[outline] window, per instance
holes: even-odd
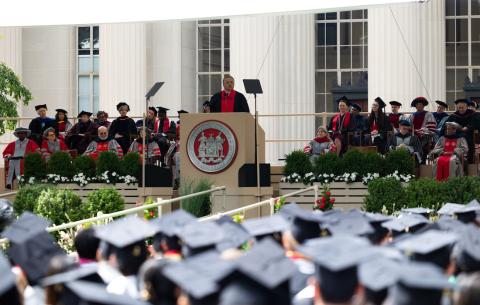
[[[445,0],[446,16],[446,88],[446,99],[450,102],[456,99],[465,97],[463,89],[465,80],[467,77],[471,80],[476,81],[480,76],[480,0]]]
[[[335,112],[331,90],[334,86],[352,84],[356,83],[362,72],[367,72],[368,60],[368,30],[367,26],[368,10],[356,10],[354,11],[346,11],[331,13],[316,14],[316,42],[315,63],[316,67],[315,88],[316,96],[315,100],[316,108],[316,112]]]
[[[222,80],[224,75],[229,73],[230,69],[230,54],[229,31],[229,19],[217,19],[213,20],[202,20],[197,22],[197,91],[198,109],[201,109],[203,102],[210,99],[211,95],[221,90],[222,86]]]
[[[83,110],[91,112],[97,112],[99,107],[99,26],[83,26],[77,28],[78,45],[77,47],[78,61],[77,59],[78,88],[77,92],[78,96],[78,112]]]

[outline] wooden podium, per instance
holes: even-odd
[[[255,162],[255,118],[249,113],[211,113],[201,114],[182,114],[180,120],[180,179],[197,180],[203,178],[210,180],[216,186],[225,185],[227,189],[225,206],[223,206],[223,197],[215,194],[212,209],[214,213],[230,210],[269,198],[273,195],[273,187],[261,187],[259,191],[256,187],[239,187],[239,170],[245,164],[251,164]],[[265,131],[258,125],[258,163],[265,163]],[[263,211],[267,211],[268,207],[260,211],[247,212],[247,216],[258,216]]]

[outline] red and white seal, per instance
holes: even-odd
[[[198,169],[204,172],[211,173],[216,173],[224,170],[230,166],[235,159],[237,151],[237,143],[235,135],[229,127],[221,122],[212,120],[203,122],[196,126],[190,133],[187,140],[187,154],[192,164]]]

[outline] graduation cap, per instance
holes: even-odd
[[[441,269],[431,264],[410,262],[411,263],[402,264],[399,269],[399,275],[397,283],[393,288],[392,293],[392,298],[393,304],[441,304],[442,294],[444,289],[453,287]]]
[[[66,115],[68,112],[66,110],[59,108],[54,110],[59,113],[64,113]]]
[[[160,106],[156,107],[158,109],[158,113],[161,114],[166,114],[169,109],[170,111],[170,109],[163,107]]]
[[[224,237],[220,226],[214,222],[195,222],[185,225],[181,231],[179,231],[178,235],[183,242],[185,247],[182,250],[186,256],[192,256],[198,253],[203,252],[207,250],[211,250],[217,243],[222,241]]]
[[[460,103],[463,103],[469,106],[471,105],[469,101],[467,99],[463,98],[459,99],[456,99],[454,102],[456,105]]]
[[[408,214],[417,214],[422,216],[428,219],[430,215],[433,211],[434,210],[426,208],[420,207],[416,207],[414,208],[408,208],[402,209],[402,212]]]
[[[405,239],[395,244],[396,247],[402,250],[415,261],[431,262],[442,268],[446,268],[450,261],[450,257],[452,246],[457,240],[457,234],[436,230],[430,230],[419,234],[412,235]]]
[[[229,249],[235,249],[240,247],[246,242],[251,239],[251,235],[247,232],[245,228],[240,225],[241,224],[236,223],[232,220],[233,221],[225,221],[219,224],[223,233],[224,238],[216,244],[216,249],[219,251],[223,251]]]
[[[360,112],[362,111],[362,110],[361,106],[355,103],[352,103],[351,105],[352,109],[354,109]]]
[[[366,235],[373,244],[376,244],[382,241],[387,235],[389,231],[385,228],[382,225],[382,223],[389,221],[394,218],[391,216],[384,215],[380,213],[365,213],[364,215],[369,223],[372,227],[374,231],[374,232]]]
[[[449,217],[440,217],[436,223],[438,230],[456,233],[458,235],[465,229],[466,225],[466,224],[456,219]]]
[[[190,112],[183,110],[179,110],[178,112],[177,110],[178,115],[188,113]]]
[[[136,216],[128,216],[102,226],[96,227],[95,230],[96,236],[101,239],[118,248],[123,248],[144,240],[149,237],[154,235],[155,229],[153,225]]]
[[[405,233],[414,232],[418,230],[429,223],[431,222],[424,217],[420,215],[414,214],[408,214],[406,215],[404,214],[399,217],[386,222],[382,223],[382,226],[392,231],[394,237],[400,235],[398,234]]]
[[[46,232],[46,228],[52,223],[50,221],[44,218],[27,211],[25,212],[6,229],[2,234],[3,237],[9,239],[11,243],[16,244],[21,244],[41,233]]]
[[[435,101],[436,104],[445,108],[448,109],[448,104],[445,102],[437,100],[438,101]]]
[[[45,104],[40,104],[42,105],[37,105],[35,106],[35,110],[37,111],[41,109],[43,109],[47,110],[47,105]]]
[[[0,299],[3,297],[1,296],[5,294],[13,288],[16,290],[16,280],[15,276],[11,270],[11,266],[8,260],[4,257],[2,253],[0,253],[0,275],[1,273],[0,282]]]
[[[209,108],[211,105],[211,104],[209,100],[207,100],[203,102],[202,106],[204,107],[208,106]]]
[[[463,222],[463,223],[467,223],[475,221],[477,217],[477,211],[480,211],[480,206],[474,203],[467,205],[451,203],[446,203],[437,213],[440,215],[446,215],[459,220]]]
[[[402,105],[400,102],[396,101],[390,101],[389,104],[392,105],[401,107]]]
[[[381,97],[377,97],[376,99],[375,97],[375,102],[377,102],[380,108],[385,108],[386,106],[386,105],[382,98]]]
[[[411,122],[408,120],[406,120],[402,119],[404,120],[399,120],[399,125],[402,126],[410,126],[408,127],[412,126]]]
[[[461,210],[464,206],[463,204],[451,203],[445,203],[437,212],[437,214],[442,215],[453,216],[455,213],[456,212]]]
[[[121,102],[116,105],[117,110],[120,110],[120,108],[126,106],[128,111],[130,110],[130,108],[128,104],[124,102]]]
[[[281,233],[289,229],[289,223],[281,216],[276,214],[269,217],[250,219],[247,220],[242,223],[243,226],[251,236],[254,236],[257,240],[261,240],[263,238],[267,236],[272,236],[279,241]]]
[[[65,253],[58,245],[53,237],[45,231],[43,231],[33,236],[35,238],[24,239],[20,242],[14,243],[7,251],[9,258],[16,264],[20,266],[27,276],[30,285],[35,285],[39,280],[47,275],[50,260],[55,256],[60,255],[65,255]]]
[[[344,102],[345,102],[348,107],[349,105],[350,107],[351,103],[347,97],[345,96],[344,96],[340,97],[340,98],[336,100],[337,104],[343,101]]]
[[[154,107],[149,107],[148,109],[152,111],[154,114],[154,116],[157,116],[158,112],[156,108]]]
[[[81,280],[103,284],[104,283],[102,279],[98,273],[98,264],[94,263],[92,264],[81,265],[76,268],[60,273],[49,276],[43,279],[40,284],[44,287],[74,281]]]
[[[480,271],[480,229],[472,224],[468,224],[470,225],[465,226],[462,232],[459,236],[459,240],[456,245],[454,250],[454,254],[457,267],[459,268],[461,272],[473,272]]]
[[[83,281],[73,281],[65,284],[66,290],[60,294],[59,301],[63,304],[71,304],[94,305],[148,305],[149,303],[129,297],[128,295],[121,295],[109,293],[104,285]]]
[[[280,215],[284,216],[290,223],[290,230],[293,236],[297,242],[302,243],[306,240],[309,239],[320,237],[321,230],[319,225],[322,221],[322,213],[316,213],[304,210],[300,206],[295,203],[291,203],[283,206],[279,211]]]
[[[12,202],[7,199],[1,198],[0,199],[0,233],[15,220],[15,213],[14,211]]]
[[[370,290],[375,291],[379,291],[388,289],[391,286],[395,284],[398,278],[399,268],[399,263],[390,259],[380,256],[367,261],[363,262],[359,265],[359,280],[364,286]]]
[[[362,215],[357,215],[351,214],[353,215],[346,215],[337,222],[329,223],[323,226],[325,228],[333,235],[345,235],[366,236],[375,232],[374,228],[372,226],[369,222],[367,218]]]
[[[428,100],[424,97],[416,97],[411,103],[411,107],[416,107],[416,105],[420,103],[424,105],[425,106],[429,105],[428,104]]]
[[[91,114],[93,113],[89,112],[83,110],[78,114],[77,118],[81,118],[81,116],[86,115],[89,117],[93,115]]]
[[[182,209],[178,209],[170,213],[158,218],[153,219],[149,222],[155,227],[155,234],[160,232],[165,235],[170,236],[174,236],[186,225],[193,222],[196,222],[197,218],[191,214]]]

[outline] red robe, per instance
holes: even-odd
[[[436,180],[439,181],[447,181],[450,175],[450,161],[454,151],[457,146],[457,140],[458,139],[454,138],[452,139],[445,139],[444,150],[443,154],[438,157],[437,163],[437,167]]]
[[[35,141],[31,140],[32,139],[27,139],[27,143],[24,156],[30,153],[38,152],[39,148]],[[2,153],[4,159],[8,156],[13,156],[15,152],[15,143],[16,141],[9,143]],[[24,159],[20,159],[20,174],[23,174],[24,170]],[[6,173],[8,173],[9,163],[10,162],[6,162],[6,166],[5,167]]]
[[[170,126],[170,122],[168,118],[165,118],[163,122],[163,126],[161,131],[159,131],[159,125],[161,120],[158,118],[155,119],[154,128],[154,133],[158,133],[161,132],[166,133],[168,130]]]
[[[43,140],[41,149],[44,150],[50,154],[52,154],[55,152],[49,151],[48,146],[48,142],[47,140]],[[69,150],[68,148],[62,139],[59,138],[58,141],[59,141],[60,149],[61,151],[65,151]]]
[[[226,91],[222,90],[220,96],[221,94],[221,112],[234,112],[235,98],[236,92],[235,90],[231,90],[227,97]]]

